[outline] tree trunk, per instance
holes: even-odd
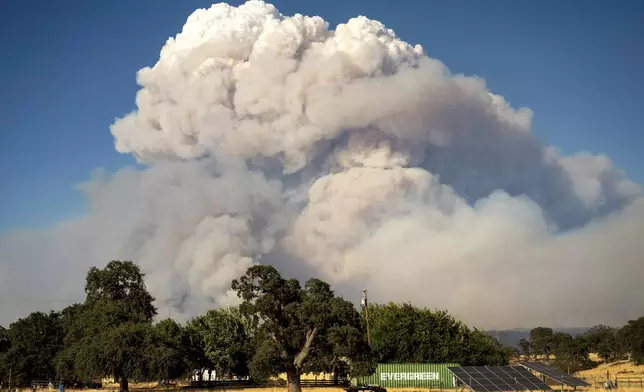
[[[198,377],[197,384],[200,388],[203,384],[203,377],[205,370],[203,369],[199,369],[198,372]]]
[[[128,381],[126,376],[121,376],[120,379],[120,392],[129,392],[129,388]]]
[[[299,372],[295,371],[296,372],[288,372],[287,375],[287,380],[288,392],[302,392],[300,380],[300,376]]]
[[[305,360],[308,356],[314,340],[318,332],[318,328],[314,327],[313,329],[308,331],[306,335],[306,340],[304,346],[300,352],[296,356],[294,360],[294,365],[298,370],[302,368]]]

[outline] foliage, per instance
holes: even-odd
[[[8,370],[6,357],[6,353],[10,347],[10,343],[8,333],[6,329],[0,326],[0,390],[2,387],[2,382],[8,375]]]
[[[243,314],[248,317],[255,332],[255,350],[249,365],[251,374],[258,379],[286,372],[290,390],[300,390],[300,374],[308,372],[334,372],[340,369],[352,375],[368,374],[374,370],[375,366],[371,359],[370,350],[365,339],[366,335],[363,321],[360,315],[351,303],[335,296],[327,283],[317,279],[309,279],[303,289],[296,279],[283,279],[275,268],[268,266],[254,266],[249,268],[244,276],[232,282],[232,287],[243,301],[240,308]]]
[[[555,357],[553,365],[566,372],[571,373],[592,368],[594,364],[589,357],[589,347],[586,340],[582,337],[573,337],[565,333],[558,332],[553,334],[551,342],[552,352]]]
[[[251,342],[252,334],[248,320],[235,308],[224,308],[226,309],[210,310],[204,315],[192,320],[190,329],[194,331],[200,342],[202,351],[206,361],[205,366],[215,371],[218,376],[249,376],[248,364],[252,351]]]
[[[634,320],[629,320],[627,324],[619,331],[618,338],[622,343],[623,347],[630,353],[631,359],[636,365],[644,365],[644,316]]]
[[[591,368],[595,365],[590,359],[589,355],[591,346],[585,336],[573,337],[567,333],[555,332],[551,328],[541,327],[537,327],[530,331],[530,340],[521,339],[520,344],[523,354],[544,356],[547,358],[554,355],[554,359],[551,364],[563,371],[568,372],[574,372]]]
[[[151,333],[151,326],[147,323],[137,323],[129,320],[129,315],[120,304],[105,300],[85,304],[77,314],[65,338],[65,349],[57,359],[58,375],[78,381],[86,382],[98,377],[113,376],[118,379],[136,377],[141,377],[146,373],[144,364],[145,348]]]
[[[530,341],[533,354],[539,356],[543,355],[549,358],[553,351],[554,347],[554,342],[553,340],[554,332],[552,328],[542,327],[536,327],[530,331]]]
[[[54,357],[62,347],[63,332],[59,313],[53,312],[47,314],[40,312],[34,312],[27,317],[19,320],[9,326],[9,330],[5,332],[4,345],[6,351],[3,355],[5,373],[9,367],[12,372],[12,384],[16,386],[28,386],[33,379],[52,379],[55,375],[55,370],[53,364]]]
[[[530,341],[526,339],[520,339],[519,343],[520,353],[529,357],[533,355],[532,345]]]
[[[456,320],[445,311],[432,311],[428,309],[415,307],[406,303],[400,304],[390,303],[385,305],[377,304],[371,304],[369,308],[373,340],[373,348],[375,356],[379,363],[401,363],[410,362],[421,363],[425,362],[434,363],[454,362],[469,365],[476,365],[480,364],[497,365],[507,364],[510,352],[481,331],[468,329],[464,324]]]
[[[9,349],[10,345],[9,339],[8,332],[4,327],[0,326],[0,353],[4,353]]]
[[[186,358],[190,368],[199,371],[199,381],[203,380],[203,371],[206,369],[213,369],[214,366],[206,355],[205,350],[206,344],[204,339],[206,326],[204,316],[200,316],[189,321],[184,328],[184,333],[186,334],[187,342],[186,352],[187,358]]]
[[[187,333],[173,319],[165,319],[154,325],[149,334],[145,349],[147,363],[140,367],[147,370],[147,377],[153,379],[166,383],[171,380],[176,379],[187,374],[190,367],[188,351],[190,347]]]
[[[623,358],[624,354],[624,348],[619,340],[618,335],[619,329],[604,325],[598,325],[593,327],[584,333],[583,337],[587,343],[590,351],[597,353],[600,359],[606,362],[612,362]]]
[[[482,331],[474,329],[465,334],[466,338],[464,343],[462,359],[459,363],[466,365],[480,366],[487,365],[507,365],[511,354],[511,351],[501,345],[494,339],[487,335]]]
[[[191,320],[183,327],[170,318],[153,324],[156,311],[153,305],[154,298],[147,292],[143,275],[131,261],[112,261],[104,269],[90,268],[86,281],[86,300],[57,312],[36,312],[11,324],[8,329],[0,328],[0,383],[6,382],[10,368],[14,386],[27,386],[33,380],[64,380],[68,382],[86,382],[110,375],[118,379],[123,391],[128,390],[128,380],[166,382],[183,377],[194,369],[213,369],[219,377],[252,375],[256,380],[287,372],[290,390],[299,390],[299,375],[306,372],[328,372],[340,377],[371,374],[377,362],[453,362],[465,365],[502,365],[518,354],[517,350],[500,345],[496,340],[476,329],[470,329],[444,311],[435,311],[406,304],[370,304],[369,309],[373,348],[367,346],[365,319],[348,301],[335,296],[326,282],[312,278],[302,287],[298,281],[283,279],[273,267],[253,266],[231,285],[243,302],[240,307],[213,310]],[[538,326],[530,332],[530,338],[519,341],[520,352],[532,356],[554,356],[552,364],[567,372],[573,372],[591,367],[589,352],[597,352],[603,361],[613,361],[629,355],[634,362],[644,365],[644,316],[618,329],[598,324],[578,338]]]
[[[82,381],[89,381],[94,378],[110,375],[119,380],[121,391],[128,391],[128,380],[132,378],[142,379],[170,374],[170,370],[160,373],[158,363],[154,361],[152,369],[157,374],[151,374],[149,364],[150,343],[155,340],[151,323],[156,311],[152,303],[153,297],[147,292],[143,279],[143,275],[135,264],[129,261],[112,261],[102,271],[94,267],[88,272],[85,290],[87,294],[85,303],[68,310],[69,318],[66,323],[65,349],[57,360],[58,373]],[[165,357],[158,360],[170,360],[173,354],[164,350]]]
[[[93,266],[87,274],[85,290],[87,296],[85,301],[90,302],[101,300],[107,300],[120,304],[129,315],[132,321],[138,321],[147,322],[151,321],[156,314],[156,310],[153,305],[154,298],[148,292],[145,286],[144,279],[144,275],[140,270],[138,266],[131,261],[122,261],[114,260],[107,264],[107,265],[102,271]]]

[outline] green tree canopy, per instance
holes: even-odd
[[[252,337],[249,320],[245,318],[239,308],[229,308],[210,310],[206,314],[193,319],[189,324],[191,329],[195,331],[201,343],[207,362],[207,367],[214,370],[218,376],[228,377],[233,376],[249,376],[248,364],[252,353],[251,341]]]
[[[203,381],[203,371],[206,369],[213,369],[214,365],[208,358],[206,355],[206,347],[205,338],[207,326],[203,316],[199,316],[189,321],[184,328],[184,332],[187,337],[187,360],[191,369],[198,371],[199,381]]]
[[[155,379],[167,384],[170,380],[176,379],[187,374],[190,368],[189,357],[189,352],[190,346],[187,333],[183,330],[181,326],[171,319],[165,319],[154,325],[149,336],[149,340],[145,349],[147,365],[142,367],[146,368],[148,378]]]
[[[624,355],[624,350],[618,338],[619,329],[604,325],[598,325],[591,328],[583,334],[583,337],[587,342],[589,350],[596,353],[604,362],[612,362],[622,358]]]
[[[132,261],[112,261],[103,269],[91,268],[86,279],[86,301],[81,305],[67,310],[69,318],[66,322],[65,349],[57,360],[57,370],[60,375],[82,381],[86,381],[105,376],[112,376],[119,380],[121,392],[129,391],[128,380],[132,378],[142,379],[151,377],[148,360],[148,355],[153,332],[151,323],[156,311],[152,303],[154,299],[147,291],[143,279],[144,275]]]
[[[630,353],[631,359],[635,364],[640,365],[644,364],[644,316],[634,320],[629,320],[627,324],[618,332],[619,339],[625,349]]]
[[[3,387],[3,381],[8,377],[7,372],[8,374],[8,368],[6,358],[6,353],[10,346],[10,344],[7,330],[0,325],[0,389],[4,388]]]
[[[566,372],[571,373],[592,368],[594,364],[589,357],[589,349],[586,340],[582,337],[574,337],[565,333],[558,332],[553,334],[551,344],[553,348],[552,351],[555,357],[553,365]]]
[[[87,274],[85,290],[87,296],[85,301],[92,302],[102,300],[112,301],[122,306],[132,321],[139,321],[150,322],[156,315],[156,310],[153,305],[154,299],[147,290],[144,281],[144,275],[140,270],[138,266],[131,261],[122,261],[114,260],[107,264],[107,266],[102,270],[92,267]]]
[[[548,359],[554,350],[554,342],[553,340],[554,332],[552,328],[542,327],[536,327],[530,331],[529,335],[532,349],[534,355],[544,355]]]
[[[10,346],[8,332],[4,327],[0,326],[0,353],[3,353],[7,351]]]
[[[232,287],[243,301],[240,310],[251,320],[251,324],[257,335],[255,351],[250,362],[250,370],[253,377],[262,378],[286,372],[290,391],[301,391],[300,374],[308,372],[334,372],[341,368],[352,375],[372,373],[374,366],[366,340],[366,332],[360,315],[351,303],[335,296],[327,283],[317,279],[309,279],[303,289],[296,279],[283,279],[275,268],[268,266],[253,266],[247,270],[244,276],[232,282]]]
[[[433,311],[426,308],[419,308],[407,303],[400,304],[390,303],[385,305],[381,304],[370,304],[369,309],[373,339],[373,348],[375,356],[380,363],[446,363],[450,362],[468,365],[477,365],[481,364],[494,365],[507,364],[510,352],[493,339],[477,329],[471,330],[461,322],[456,320],[445,311]]]
[[[512,349],[503,346],[497,341],[483,332],[477,329],[473,329],[467,332],[463,348],[463,352],[462,359],[456,362],[465,365],[480,366],[489,365],[507,365],[510,358],[514,353]]]
[[[528,340],[523,338],[519,341],[518,345],[519,344],[520,353],[529,357],[531,357],[533,353],[532,346],[531,342]]]
[[[55,378],[55,369],[53,365],[53,359],[62,348],[63,331],[59,313],[53,312],[48,313],[34,312],[27,317],[19,320],[10,325],[9,331],[4,332],[9,343],[5,342],[6,353],[4,355],[4,368],[11,368],[13,385],[20,386],[28,386],[32,380],[49,380]]]

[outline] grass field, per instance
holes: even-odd
[[[284,392],[288,389],[284,388],[260,388],[238,389],[217,389],[212,391],[221,392]],[[165,390],[170,391],[175,391],[179,389],[171,387],[166,389],[162,388],[156,388],[152,389],[146,384],[129,384],[130,392],[157,391],[161,392]],[[110,385],[103,386],[103,389],[91,389],[77,390],[65,388],[65,391],[74,392],[97,392],[118,391],[119,389],[117,384]],[[344,389],[327,387],[328,388],[302,388],[303,392],[345,392]],[[414,388],[388,388],[387,392],[428,392],[428,389]],[[31,392],[31,389],[23,389],[24,392]],[[54,388],[50,392],[58,392],[58,389]],[[442,391],[451,391],[455,392],[458,390],[444,390]],[[206,391],[208,390],[202,389],[198,391]],[[435,389],[434,391],[439,391],[439,389]],[[191,391],[189,389],[185,391]]]
[[[620,361],[612,363],[602,364],[595,368],[579,372],[575,374],[594,384],[608,379],[617,380],[619,389],[627,389],[631,391],[637,390],[644,391],[644,365],[636,366],[628,361]]]

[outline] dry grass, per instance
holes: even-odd
[[[288,389],[285,387],[276,387],[274,388],[265,388],[229,389],[216,389],[217,392],[233,392],[231,391],[240,392],[284,392]],[[302,387],[303,392],[345,392],[342,388],[329,387],[317,388],[312,388]],[[387,392],[428,392],[430,389],[416,388],[387,388]],[[83,390],[83,392],[104,392],[107,390],[118,390],[118,384],[110,384],[104,386],[102,390]],[[130,390],[135,391],[138,389],[146,390],[152,387],[141,384],[130,384]],[[154,390],[160,392],[164,390],[164,388],[154,388]],[[167,390],[176,390],[177,388],[168,387]],[[456,391],[456,389],[452,390],[443,389],[443,391]],[[71,392],[74,390],[68,389],[65,390]],[[432,389],[436,391],[440,391],[440,389]]]
[[[606,378],[607,372],[609,372],[611,378],[617,377],[620,378],[626,378],[630,377],[635,378],[644,378],[644,365],[637,366],[628,361],[620,361],[616,362],[602,364],[592,369],[579,372],[577,374],[583,377],[593,377],[598,378],[602,377]]]
[[[281,388],[259,388],[237,389],[217,389],[216,392],[285,392],[288,388],[283,387]],[[118,391],[119,387],[118,384],[107,384],[101,389],[88,389],[78,390],[69,388],[65,388],[65,392],[95,392]],[[302,388],[303,392],[344,392],[343,388],[333,388],[329,387],[323,388],[308,388]],[[130,391],[134,392],[138,390],[150,390],[157,384],[137,383],[132,383],[130,386]],[[387,388],[387,392],[428,392],[428,389],[416,388]],[[178,389],[171,387],[166,388],[154,388],[154,391],[158,391],[160,392],[166,390],[170,391]],[[31,392],[30,388],[19,390],[22,392]],[[457,390],[450,390],[442,389],[446,392],[456,392]],[[50,392],[58,392],[58,388],[53,388]],[[439,389],[434,389],[434,391],[439,391]],[[42,389],[38,391],[47,391]]]
[[[232,389],[228,390],[222,389],[218,389],[217,392],[286,392],[287,388],[251,388],[247,389]],[[66,389],[66,392],[95,392],[118,391],[118,385],[110,386],[102,389],[90,389],[82,390]],[[345,392],[340,388],[303,388],[303,392]],[[428,389],[414,388],[387,388],[387,392],[428,392]],[[631,392],[644,392],[644,388],[637,386],[629,387],[622,384],[619,387],[618,391]],[[132,384],[130,387],[131,391],[141,390],[145,390],[146,385]],[[598,391],[603,389],[596,387],[588,388],[587,391]],[[446,392],[460,392],[464,391],[455,389],[453,390],[442,390]],[[31,392],[31,389],[25,389],[20,392]],[[553,387],[553,391],[558,391],[559,387]],[[59,390],[55,388],[50,392],[56,392]],[[164,391],[160,388],[155,390]],[[437,389],[433,391],[440,391]]]
[[[644,366],[637,366],[628,361],[618,361],[611,363],[604,363],[592,369],[578,372],[575,375],[582,377],[587,381],[593,383],[593,389],[599,389],[598,385],[603,382],[609,379],[613,380],[617,379],[618,383],[618,390],[623,390],[626,392],[644,392]]]
[[[607,371],[612,380],[618,379],[619,385],[618,391],[622,390],[625,392],[644,392],[644,365],[636,366],[627,361],[619,361],[614,363],[602,364],[595,368],[576,373],[576,375],[582,377],[594,385],[586,390],[591,391],[598,391],[601,389],[598,385],[602,382],[607,380]],[[140,392],[153,390],[158,392],[169,391],[175,391],[184,385],[162,387],[158,387],[158,383],[130,383],[130,390],[133,392],[140,391]],[[279,388],[220,389],[216,392],[287,392],[285,387]],[[82,392],[97,392],[118,391],[119,385],[115,383],[104,383],[102,389],[92,389],[82,390]],[[345,392],[340,388],[303,388],[303,392]],[[428,389],[416,388],[387,388],[388,392],[428,392]],[[40,389],[39,392],[58,392],[58,388],[53,388],[52,390]],[[66,388],[66,392],[80,392],[80,390],[70,389]],[[462,390],[443,390],[447,392],[461,392]],[[553,386],[553,391],[559,391],[559,386]],[[31,389],[25,389],[21,392],[31,392]],[[318,377],[319,380],[324,377]]]

